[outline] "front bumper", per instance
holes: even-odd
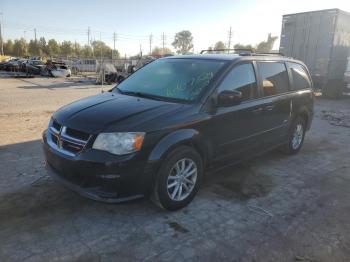
[[[155,172],[154,168],[141,158],[135,155],[121,156],[117,156],[98,150],[88,149],[75,156],[68,156],[54,149],[47,143],[46,136],[46,132],[43,133],[43,148],[46,160],[46,166],[48,174],[70,189],[88,198],[109,203],[116,203],[143,197],[150,192],[153,185],[153,175]]]

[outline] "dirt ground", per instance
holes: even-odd
[[[41,147],[41,133],[46,127],[51,114],[61,106],[77,99],[101,92],[101,87],[80,82],[75,79],[70,80],[37,78],[33,79],[0,78],[0,261],[241,261],[350,261],[350,129],[341,118],[350,116],[350,98],[334,101],[317,98],[315,108],[316,112],[311,131],[307,134],[304,146],[299,155],[287,156],[275,151],[238,165],[208,174],[200,192],[191,204],[183,210],[172,212],[160,210],[147,199],[115,205],[101,203],[86,199],[66,189],[46,175]]]

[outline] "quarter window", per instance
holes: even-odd
[[[236,90],[242,92],[242,101],[247,100],[253,97],[256,92],[257,88],[257,84],[255,76],[253,67],[251,63],[245,63],[247,64],[242,64],[235,67],[229,73],[226,77],[221,84],[218,89],[219,92],[226,90]]]
[[[289,85],[288,74],[284,63],[276,62],[258,62],[258,67],[261,75],[262,81],[263,92],[263,96],[270,96],[280,94],[288,91],[289,89]]]
[[[291,70],[292,74],[294,90],[300,90],[308,88],[310,88],[311,84],[309,77],[304,68],[302,65],[294,63],[289,63],[289,66]]]

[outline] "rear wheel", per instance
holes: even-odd
[[[198,192],[203,173],[203,164],[200,156],[193,148],[186,146],[180,146],[170,153],[163,163],[158,173],[157,180],[155,184],[153,200],[156,204],[165,209],[170,210],[176,210],[184,207],[189,204]]]
[[[306,123],[304,119],[302,117],[298,116],[294,121],[290,129],[288,138],[288,142],[285,147],[285,152],[289,154],[297,154],[300,150],[302,146],[304,140],[306,128]]]

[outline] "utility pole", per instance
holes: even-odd
[[[35,39],[34,37],[35,40],[35,44],[37,41],[37,37],[36,28],[34,28],[34,33]]]
[[[232,28],[231,26],[229,31],[228,38],[228,49],[232,48],[231,47],[232,35]],[[228,50],[228,54],[229,52],[231,50]]]
[[[1,45],[1,49],[0,51],[1,55],[4,55],[3,41],[4,41],[2,33],[2,23],[3,13],[0,13],[1,18],[0,21],[0,37]]]
[[[105,77],[104,73],[104,70],[102,56],[102,44],[101,31],[100,33],[100,67],[101,83],[101,90],[102,94],[104,92],[103,89],[104,75]]]
[[[153,36],[154,35],[150,34],[149,39],[149,49],[150,47],[149,54],[153,53],[152,52],[152,46]]]
[[[114,43],[113,47],[112,60],[114,57],[116,49],[115,44],[116,46],[117,35],[114,31],[113,36],[113,41]]]
[[[142,45],[140,43],[140,56],[142,59]]]
[[[165,47],[165,43],[166,37],[164,33],[164,31],[161,36],[162,44],[162,52],[164,56]]]
[[[88,38],[88,46],[90,46],[90,36],[91,30],[90,32],[90,27],[88,27],[88,32],[87,30]]]

